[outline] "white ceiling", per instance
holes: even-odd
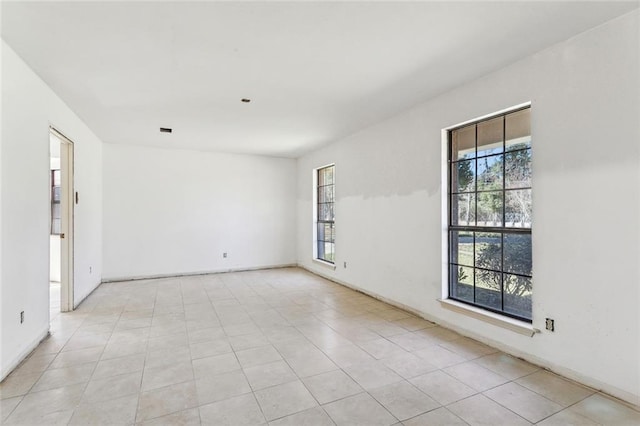
[[[638,0],[630,2],[351,2],[28,2],[2,2],[2,37],[90,127],[104,142],[294,157],[356,131],[418,103],[638,7]],[[158,127],[173,127],[173,134],[161,134]],[[240,98],[251,98],[251,103],[241,103]]]

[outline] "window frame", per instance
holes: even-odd
[[[61,235],[61,173],[60,169],[51,169],[50,172],[50,235]],[[56,180],[58,183],[56,186]],[[56,205],[57,207],[57,213],[56,210]]]
[[[336,177],[336,170],[335,163],[332,163],[313,169],[313,260],[335,268],[335,199]],[[327,223],[332,224],[333,241],[321,240],[319,239],[318,228],[320,223]],[[327,186],[333,186],[334,200],[330,203],[320,203],[319,191],[321,187],[325,187]],[[320,220],[319,217],[320,204],[333,204],[333,220]],[[326,244],[327,243],[332,244],[333,252],[333,260],[319,257],[319,251],[318,246],[321,241]],[[333,183],[330,185],[320,185],[319,175],[322,170],[328,169],[329,168],[333,168]]]
[[[516,273],[508,270],[505,265],[505,236],[512,235],[532,235],[532,223],[527,227],[512,227],[506,226],[507,210],[506,196],[509,190],[506,185],[506,164],[508,152],[528,151],[530,168],[532,163],[532,140],[527,148],[508,150],[506,144],[506,117],[510,114],[525,110],[531,110],[531,102],[519,105],[443,129],[442,133],[443,139],[443,213],[446,217],[443,222],[443,299],[466,305],[473,309],[478,309],[519,321],[532,324],[533,320],[532,306],[528,318],[505,310],[505,296],[504,274],[524,277],[531,280],[531,295],[533,291],[533,270],[529,275]],[[486,304],[479,304],[476,298],[476,273],[477,269],[488,270],[476,265],[476,233],[495,233],[500,234],[500,309],[496,309]],[[494,226],[478,225],[478,194],[484,192],[479,186],[477,159],[489,158],[493,155],[497,156],[502,155],[502,184],[499,191],[502,197],[502,214],[500,226]],[[454,290],[453,267],[460,268],[460,262],[453,262],[452,256],[454,232],[468,232],[472,235],[473,259],[472,266],[461,265],[473,269],[473,302],[454,296]],[[453,176],[457,171],[456,165],[461,161],[466,161],[459,158],[454,158],[453,133],[458,130],[475,124],[474,149],[474,182],[473,191],[458,191],[458,188],[453,188],[454,181]],[[502,152],[478,155],[478,124],[492,120],[502,116]],[[468,193],[474,195],[474,225],[454,225],[453,214],[453,197],[461,193]],[[513,191],[522,189],[532,191],[532,181],[527,188],[510,189]]]

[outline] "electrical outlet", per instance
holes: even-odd
[[[546,318],[545,323],[545,325],[546,329],[553,332],[555,329],[555,320],[550,318]]]
[[[92,268],[90,265],[89,270],[90,275],[92,272]]]
[[[228,256],[227,252],[224,252],[223,254],[223,258],[227,258]]]
[[[343,266],[345,268],[347,268],[347,263],[348,262],[344,261]]]
[[[21,311],[20,314],[20,323],[22,324],[24,321],[24,311]]]

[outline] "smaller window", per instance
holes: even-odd
[[[335,225],[334,220],[335,184],[334,174],[336,166],[332,165],[317,169],[316,203],[317,207],[316,236],[316,242],[317,248],[316,255],[317,259],[334,264],[335,260]]]
[[[61,235],[61,180],[60,170],[51,170],[51,175],[50,179],[51,183],[51,234],[54,235]]]

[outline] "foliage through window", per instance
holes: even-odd
[[[449,298],[526,321],[531,323],[532,270],[531,229],[532,225],[530,108],[526,107],[457,128],[449,130]]]
[[[317,215],[317,231],[316,235],[317,251],[317,259],[332,263],[335,263],[335,227],[334,220],[335,184],[334,173],[336,167],[332,165],[317,169],[317,184],[316,193]]]

